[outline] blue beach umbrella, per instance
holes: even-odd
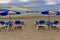
[[[8,15],[9,10],[4,10],[6,11],[0,12],[1,17],[2,16],[4,16]]]
[[[60,15],[60,11],[54,11],[58,17]]]
[[[11,13],[9,16],[9,22],[7,22],[7,25],[10,25],[14,22],[11,22],[10,17],[10,15],[12,15]],[[16,13],[16,15],[19,14],[21,14],[21,12],[14,10],[9,10]],[[19,25],[19,22],[18,23]]]
[[[21,12],[15,10],[11,10],[17,14],[21,14]]]
[[[49,15],[49,11],[45,10],[47,11],[42,11],[41,14],[45,15]]]
[[[11,10],[5,10],[6,11],[0,12],[0,14],[1,16],[5,16],[9,14],[7,13]],[[13,10],[11,11],[15,12],[17,14],[21,14],[21,12]]]
[[[48,10],[40,12],[44,15],[49,15],[48,17],[49,17],[48,21],[49,20],[47,23],[48,24],[50,24],[49,27],[52,23],[51,21],[50,23],[50,15],[49,12],[51,11]]]
[[[20,14],[21,14],[21,12],[14,10],[9,10],[11,11],[15,13],[17,14],[15,15]],[[14,14],[9,14],[9,19],[10,21],[10,16]]]
[[[50,22],[50,17],[49,10],[44,10],[46,11],[42,11],[41,14],[45,15],[49,15],[49,20]]]

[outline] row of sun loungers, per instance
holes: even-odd
[[[37,31],[39,28],[40,27],[44,27],[46,29],[55,27],[59,26],[59,21],[58,20],[50,21],[41,20],[37,20],[36,22],[35,20],[35,24]],[[4,22],[6,21],[0,20],[0,28],[4,27],[9,29],[11,26],[12,24],[12,28],[20,26],[21,26],[23,30],[25,23],[25,22],[20,20],[10,21]]]
[[[6,22],[2,20],[0,20],[0,28],[4,27],[10,29],[8,28],[15,27],[21,26],[23,29],[24,25],[24,21],[16,20],[14,22],[12,21],[8,21]]]
[[[37,20],[36,22],[35,20],[36,29],[39,29],[39,26],[45,27],[45,29],[51,28],[54,27],[59,26],[59,21],[58,20],[50,21],[41,20]]]

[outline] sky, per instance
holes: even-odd
[[[25,7],[36,8],[43,8],[45,9],[48,8],[47,9],[51,7],[52,9],[52,7],[56,8],[60,7],[60,6],[56,4],[60,4],[60,0],[0,0],[0,6],[4,5],[5,7],[5,5],[9,6],[13,6],[12,5],[21,7]],[[11,5],[9,5],[9,4],[10,4]],[[57,7],[54,7],[55,6]],[[45,7],[46,7],[46,8],[45,8]]]
[[[27,2],[36,1],[45,2],[46,5],[51,5],[60,3],[60,0],[0,0],[0,4],[4,4],[13,3],[22,3]]]

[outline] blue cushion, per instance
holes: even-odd
[[[16,20],[15,23],[16,24],[21,24],[21,21],[20,20]]]
[[[54,23],[56,25],[60,22],[57,20],[55,20]]]
[[[14,22],[12,21],[8,21],[7,20],[6,25],[10,25]]]
[[[49,25],[53,25],[53,22],[50,21],[46,21],[46,24]]]
[[[39,22],[37,21],[34,22],[36,23],[34,24],[39,25]]]
[[[0,24],[4,25],[6,23],[4,21],[0,21]]]
[[[21,25],[24,25],[24,21],[23,22],[22,20]]]
[[[39,23],[40,24],[45,24],[45,21],[44,20],[40,20]]]

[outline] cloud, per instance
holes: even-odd
[[[56,4],[56,2],[52,0],[45,0],[46,4],[47,5],[51,5]]]
[[[44,0],[47,6],[48,5],[60,4],[60,0]]]
[[[26,7],[37,6],[34,4],[30,4],[26,5],[22,5],[25,7]]]
[[[60,3],[60,0],[52,0],[55,1],[53,2]]]
[[[0,4],[3,4],[14,3],[24,2],[28,2],[30,0],[0,0]]]
[[[11,0],[0,0],[0,4],[5,4],[10,3]]]
[[[30,0],[20,0],[20,2],[28,2]]]
[[[45,5],[49,5],[60,4],[60,0],[5,0],[0,0],[0,4],[4,4],[13,3],[24,3],[25,2],[32,3],[32,1],[33,1],[33,4],[35,1],[35,4],[38,3],[42,4],[41,3]]]

